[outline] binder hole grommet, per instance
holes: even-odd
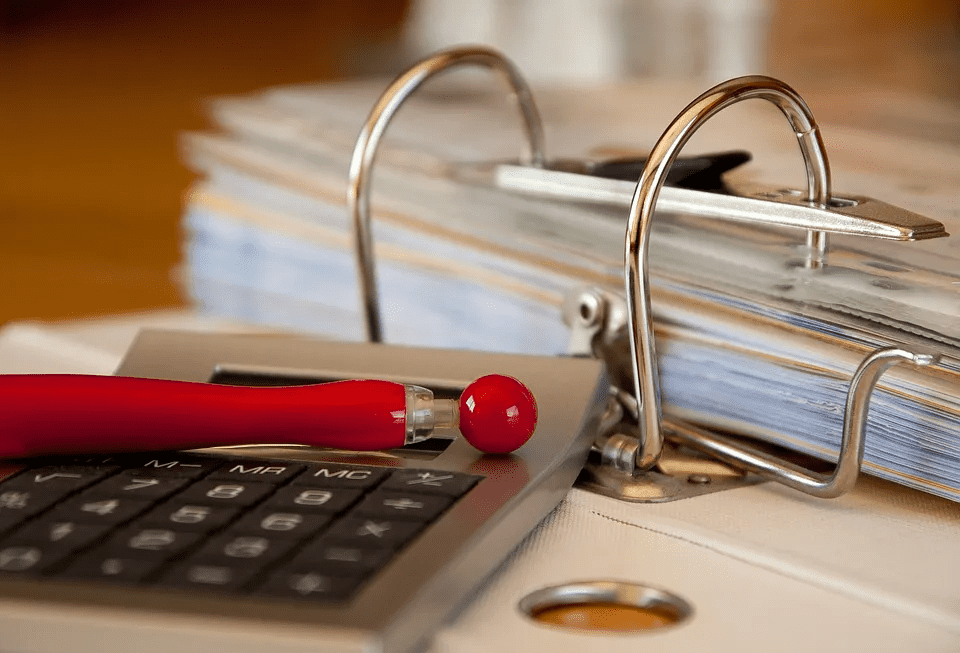
[[[358,136],[350,162],[347,201],[347,209],[353,220],[362,308],[368,341],[381,342],[383,337],[370,222],[370,181],[379,143],[397,110],[422,84],[443,71],[462,66],[479,66],[499,72],[510,87],[521,116],[528,143],[527,164],[536,167],[545,166],[544,133],[541,118],[529,86],[513,62],[495,50],[480,46],[463,46],[442,51],[430,56],[414,65],[392,82],[376,102]]]
[[[638,584],[615,581],[584,581],[552,586],[534,592],[521,599],[519,609],[531,619],[546,626],[573,630],[615,634],[638,633],[657,630],[677,625],[691,617],[693,610],[689,603],[674,594],[661,589]]]

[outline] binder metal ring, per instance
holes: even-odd
[[[500,73],[508,83],[520,111],[528,141],[527,165],[542,167],[545,163],[543,126],[531,90],[515,65],[499,52],[482,46],[464,46],[441,51],[414,65],[394,81],[379,98],[368,117],[357,139],[350,164],[347,205],[354,222],[359,279],[362,292],[362,302],[368,341],[381,342],[383,338],[370,223],[369,194],[371,173],[380,140],[399,107],[426,81],[441,72],[455,67],[469,65],[485,67]]]
[[[636,397],[644,403],[640,418],[640,447],[637,454],[637,466],[646,470],[656,463],[662,451],[664,429],[672,438],[706,452],[726,462],[819,497],[836,497],[851,488],[856,481],[864,451],[864,432],[870,396],[881,374],[891,366],[905,360],[919,366],[935,363],[938,359],[935,355],[914,353],[898,348],[880,349],[867,356],[853,375],[847,397],[839,461],[832,475],[819,474],[745,446],[723,436],[676,421],[665,421],[662,415],[660,388],[652,320],[648,272],[648,252],[651,223],[659,192],[670,167],[684,145],[703,123],[722,109],[746,99],[761,98],[772,102],[784,113],[794,130],[804,156],[808,182],[808,200],[824,207],[830,200],[830,171],[819,130],[807,105],[793,89],[778,80],[760,76],[748,76],[724,82],[705,92],[685,109],[665,131],[650,154],[633,196],[625,241],[625,277],[628,324]],[[821,251],[825,244],[824,234],[808,235],[808,244]]]

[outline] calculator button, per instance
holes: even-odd
[[[356,547],[324,540],[307,545],[287,566],[292,571],[314,571],[335,576],[355,576],[362,577],[368,575],[385,564],[395,554],[391,548]]]
[[[14,525],[48,508],[62,498],[62,494],[34,489],[8,488],[0,486],[0,528],[3,524]]]
[[[197,554],[195,558],[212,564],[230,566],[243,566],[250,567],[253,562],[258,568],[278,560],[288,553],[297,545],[297,541],[286,538],[267,537],[255,535],[226,534],[216,538],[207,543]]]
[[[352,510],[351,514],[392,519],[413,520],[424,522],[432,520],[440,514],[453,502],[452,498],[441,495],[429,495],[425,494],[392,492],[385,490],[377,490],[364,498],[360,504]]]
[[[51,515],[52,520],[117,525],[132,519],[145,511],[152,505],[153,501],[120,497],[90,496],[84,494],[69,500],[55,509]]]
[[[196,479],[220,467],[223,463],[223,459],[170,454],[149,456],[131,460],[129,472],[134,474],[159,475]]]
[[[331,526],[324,537],[331,541],[359,547],[370,547],[397,548],[415,536],[425,525],[419,522],[374,518],[348,517],[340,520]]]
[[[59,521],[39,520],[30,523],[11,534],[7,540],[48,546],[73,551],[87,546],[98,540],[108,532],[111,526],[107,524],[91,524],[69,521]]]
[[[156,500],[162,499],[179,490],[192,481],[188,478],[144,474],[140,469],[134,472],[126,471],[99,483],[86,491],[84,495],[100,494],[110,496],[130,496],[136,498]]]
[[[264,507],[273,510],[330,514],[335,514],[343,511],[356,502],[362,494],[361,490],[357,490],[323,487],[290,486],[281,489],[265,503]]]
[[[396,471],[382,484],[381,489],[405,492],[413,492],[445,495],[443,496],[457,497],[465,493],[478,481],[479,477],[469,475],[433,470],[423,470],[412,469]]]
[[[362,582],[362,578],[337,577],[326,574],[308,571],[299,571],[282,570],[270,574],[256,590],[256,594],[279,598],[302,599],[325,602],[330,601],[341,601],[352,595]]]
[[[210,564],[203,562],[189,562],[175,567],[163,575],[157,584],[162,586],[195,589],[203,589],[227,591],[234,591],[240,589],[251,581],[258,573],[259,569],[225,565]]]
[[[119,557],[165,559],[181,553],[199,541],[200,534],[161,528],[131,528],[114,535],[107,544],[107,549],[113,552]]]
[[[304,539],[313,535],[329,523],[332,517],[329,515],[266,509],[262,509],[257,512],[244,517],[230,528],[231,532],[244,534],[282,537],[290,539]]]
[[[167,503],[156,508],[137,521],[136,526],[150,526],[185,531],[208,532],[218,529],[233,520],[241,512],[239,507],[184,504],[173,504]]]
[[[306,466],[302,464],[287,463],[276,461],[264,461],[251,459],[232,462],[226,464],[211,474],[208,479],[244,481],[257,481],[281,484],[286,482],[304,470]]]
[[[308,470],[293,481],[293,485],[306,485],[322,487],[330,487],[359,490],[366,490],[374,487],[380,483],[390,474],[389,470],[357,466],[330,464],[313,464],[308,466]]]
[[[0,545],[0,575],[32,575],[39,574],[57,563],[68,555],[70,551],[60,548],[50,547],[34,544],[13,543]]]
[[[254,505],[273,492],[276,486],[272,484],[259,482],[243,482],[224,480],[203,480],[193,485],[175,497],[179,501],[209,505],[218,505],[244,507]]]
[[[105,477],[117,469],[117,467],[96,467],[72,466],[44,466],[26,470],[0,484],[0,490],[5,491],[17,489],[42,492],[46,494],[62,497],[89,485]]]
[[[99,580],[111,581],[125,583],[137,583],[155,572],[164,563],[161,559],[141,557],[137,558],[115,554],[104,549],[99,549],[81,557],[56,576],[68,579]]]

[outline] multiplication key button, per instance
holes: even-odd
[[[416,535],[426,525],[419,522],[375,518],[353,517],[348,517],[340,520],[333,525],[323,538],[328,541],[359,547],[398,548]]]

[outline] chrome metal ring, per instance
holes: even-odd
[[[702,94],[680,113],[662,135],[651,152],[637,185],[632,201],[625,242],[625,287],[628,312],[631,317],[629,325],[631,351],[634,361],[635,393],[644,404],[640,426],[641,446],[637,464],[643,469],[650,468],[659,458],[662,448],[660,392],[651,314],[647,259],[652,218],[659,194],[668,172],[683,147],[700,126],[724,108],[747,99],[758,98],[770,101],[785,114],[799,141],[806,168],[809,201],[825,206],[830,198],[830,168],[820,133],[812,114],[803,99],[791,88],[779,80],[762,76],[747,76],[723,82]],[[825,234],[809,239],[818,247],[825,247]]]
[[[502,74],[509,85],[520,112],[528,140],[527,164],[541,168],[544,163],[544,137],[541,119],[529,87],[514,64],[498,51],[479,46],[468,46],[454,48],[437,53],[414,65],[394,81],[381,96],[372,109],[357,139],[350,166],[347,205],[354,222],[359,281],[362,294],[362,305],[368,340],[379,343],[383,338],[370,223],[369,194],[371,174],[379,143],[389,123],[400,106],[426,81],[441,72],[459,66],[478,66],[492,69]]]
[[[720,110],[745,99],[763,98],[777,105],[788,119],[798,139],[806,165],[809,201],[825,207],[830,199],[830,171],[821,136],[808,107],[795,91],[780,81],[768,77],[750,76],[725,82],[704,93],[681,113],[660,138],[649,157],[633,196],[625,241],[625,282],[635,394],[642,402],[637,467],[647,470],[656,463],[662,451],[664,430],[673,439],[708,453],[730,464],[818,497],[837,497],[853,487],[861,467],[865,443],[864,434],[870,398],[880,376],[893,365],[906,361],[917,367],[934,364],[940,359],[936,355],[897,348],[879,349],[866,356],[852,377],[846,401],[839,459],[833,473],[817,473],[743,445],[727,437],[677,421],[663,421],[648,275],[648,253],[651,222],[659,193],[667,173],[683,146],[701,125]],[[824,233],[812,232],[807,243],[821,253],[826,243]]]

